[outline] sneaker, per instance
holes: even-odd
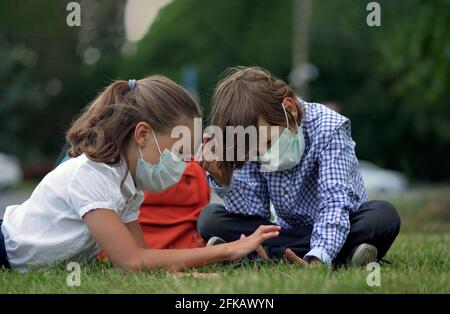
[[[215,246],[216,245],[226,243],[226,241],[219,237],[215,236],[214,236],[210,238],[207,243],[206,246],[207,247]]]
[[[376,247],[370,244],[364,243],[356,247],[353,254],[349,259],[348,264],[355,267],[361,267],[366,265],[372,262],[376,262],[377,260],[378,251]]]

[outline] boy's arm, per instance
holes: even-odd
[[[319,212],[318,219],[314,224],[311,240],[311,250],[304,257],[307,261],[314,258],[318,258],[329,266],[342,247],[346,239],[350,229],[349,213],[353,205],[350,195],[357,195],[353,189],[349,182],[359,172],[358,163],[354,150],[355,144],[351,138],[350,129],[350,122],[347,121],[337,129],[330,140],[320,154],[319,159],[319,180],[318,184],[320,197]]]
[[[270,220],[270,201],[266,179],[263,176],[260,171],[258,163],[253,161],[249,161],[244,164],[243,168],[234,171],[231,181],[230,186],[222,186],[218,183],[210,175],[208,178],[209,183],[224,201],[225,208],[228,212],[247,215],[256,215]]]
[[[227,192],[230,190],[230,186],[228,185],[220,185],[207,170],[206,172],[206,178],[208,183],[217,195],[222,198],[222,199],[226,197]]]
[[[211,149],[207,149],[205,145],[209,145],[211,140],[209,135],[205,133],[203,136],[203,143],[198,149],[195,159],[199,161],[200,166],[207,172],[207,180],[209,184],[213,189],[224,201],[225,208],[228,212],[246,215],[256,215],[270,220],[270,201],[266,179],[262,175],[257,162],[246,162],[241,169],[234,171],[231,175],[231,179],[227,178],[228,175],[224,174],[223,170],[219,162],[215,160],[215,156]]]

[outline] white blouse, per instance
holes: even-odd
[[[81,262],[91,259],[97,255],[100,250],[83,220],[83,216],[91,210],[100,208],[115,211],[124,223],[137,220],[140,206],[144,198],[143,193],[136,189],[129,171],[122,187],[120,185],[127,170],[124,162],[117,166],[111,166],[89,160],[84,154],[68,160],[46,175],[33,192],[30,198],[20,205],[6,207],[2,228],[8,260],[11,266],[21,271],[25,271],[30,268],[51,266],[57,263],[66,262]]]

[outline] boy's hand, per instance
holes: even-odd
[[[297,255],[290,249],[289,248],[285,250],[285,257],[292,262],[301,266],[304,267],[310,268],[310,267],[323,265],[323,262],[316,258],[312,258],[310,262],[309,263],[304,260]]]
[[[209,172],[209,173],[217,183],[223,186],[229,184],[225,178],[225,176],[222,170],[222,165],[219,161],[215,160],[215,157],[211,151],[205,151],[203,146],[211,140],[210,135],[205,133],[203,136],[203,142],[200,146],[198,151],[195,157],[195,159],[204,170]]]
[[[221,169],[221,164],[217,161],[211,161],[201,160],[203,161],[199,161],[200,166],[212,176],[212,177],[219,185],[224,186],[229,184],[225,178],[223,177],[225,177]]]

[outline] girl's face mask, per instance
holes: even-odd
[[[286,127],[276,141],[272,145],[266,153],[258,157],[258,160],[261,164],[261,171],[268,172],[280,171],[290,169],[296,166],[300,161],[305,149],[305,143],[303,133],[301,127],[297,127],[297,131],[294,135],[289,129],[289,125],[288,116],[284,107],[282,105],[286,120]]]
[[[153,192],[159,192],[165,190],[179,182],[183,174],[187,164],[181,160],[174,154],[166,148],[162,153],[154,132],[152,131],[153,136],[160,154],[160,162],[156,164],[151,164],[143,159],[141,148],[139,146],[140,156],[141,158],[137,160],[136,175],[136,183],[138,189]]]

